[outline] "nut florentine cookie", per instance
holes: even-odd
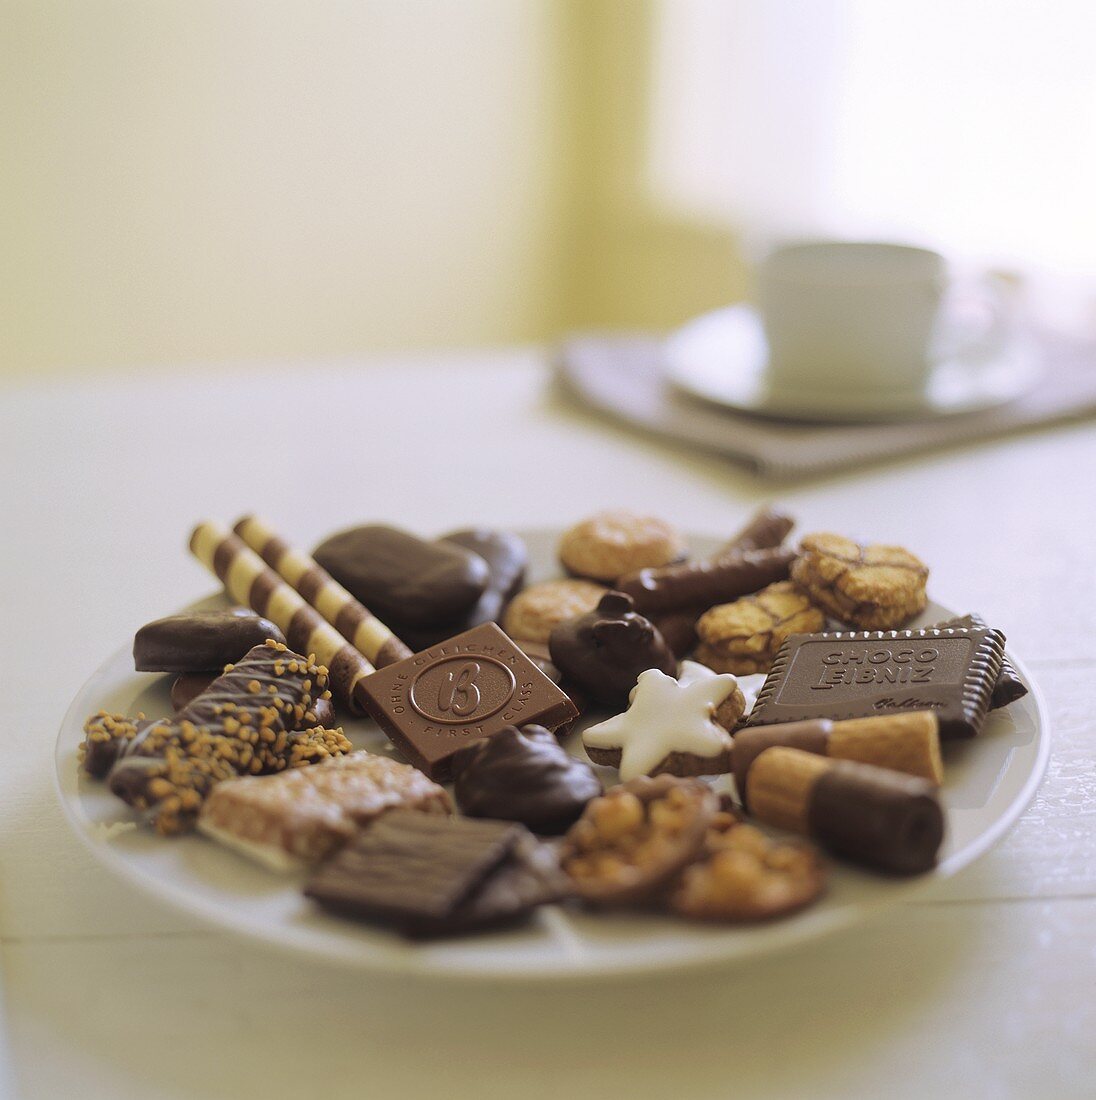
[[[800,545],[800,558],[792,565],[791,575],[815,604],[842,622],[868,630],[883,630],[901,627],[924,609],[927,602],[925,586],[929,571],[923,562],[904,548],[877,544],[861,545],[847,538],[828,532],[805,536]]]
[[[412,766],[366,751],[331,758],[313,767],[289,770],[271,776],[230,779],[217,785],[207,797],[198,818],[199,831],[277,871],[290,870],[324,858],[380,814],[396,807],[430,813],[448,813],[452,807],[446,791]]]
[[[604,586],[580,579],[558,579],[532,585],[521,592],[509,603],[503,619],[503,629],[514,640],[547,643],[552,630],[561,623],[576,618],[593,610],[607,590]]]
[[[672,525],[656,517],[638,515],[626,510],[603,511],[564,532],[559,547],[560,561],[568,571],[576,575],[602,581],[612,581],[625,574],[642,568],[666,565],[682,558],[686,549],[684,539]]]
[[[813,846],[803,842],[770,839],[754,826],[742,822],[734,812],[722,810],[716,814],[708,828],[701,857],[684,870],[669,900],[670,907],[681,915],[700,920],[735,922],[758,921],[783,916],[808,905],[820,896],[826,885],[825,866]]]
[[[697,659],[717,672],[745,675],[767,672],[779,648],[790,634],[819,632],[825,628],[825,617],[798,585],[790,581],[783,581],[768,586],[757,593],[745,596],[731,603],[719,605],[709,610],[698,620],[697,627],[700,644],[696,652]]]
[[[561,866],[579,897],[595,905],[625,905],[646,903],[658,899],[675,876],[701,852],[709,826],[719,807],[718,798],[703,781],[662,775],[655,778],[642,777],[614,788],[588,804],[584,813],[566,835],[561,855]]]

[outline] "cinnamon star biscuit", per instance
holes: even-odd
[[[730,769],[731,738],[728,732],[714,720],[715,709],[738,688],[732,675],[716,675],[683,683],[655,668],[640,674],[627,711],[583,731],[583,744],[594,763],[619,766],[622,779],[626,781],[645,775],[671,774],[683,776],[725,772]]]

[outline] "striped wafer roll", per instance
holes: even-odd
[[[257,516],[246,516],[234,525],[234,532],[287,582],[345,638],[378,668],[395,663],[412,655],[412,651],[347,590],[309,556],[293,549]]]
[[[263,562],[241,539],[218,524],[205,522],[195,528],[190,540],[191,552],[223,582],[230,597],[243,603],[274,622],[284,633],[290,648],[304,655],[314,655],[318,662],[327,666],[333,691],[357,713],[364,711],[355,694],[359,682],[375,670],[373,665],[291,587]]]

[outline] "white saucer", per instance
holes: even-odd
[[[793,392],[771,392],[765,378],[768,350],[760,318],[750,306],[738,305],[703,314],[680,329],[664,343],[666,380],[691,396],[732,409],[767,416],[822,422],[928,419],[981,411],[1015,400],[1030,389],[1039,377],[1039,360],[1033,348],[1023,339],[1013,339],[997,349],[974,348],[939,360],[932,369],[927,389],[914,391],[892,390],[860,393],[814,392],[800,388]]]
[[[1050,726],[1041,694],[1013,653],[1009,654],[1031,694],[992,714],[978,739],[945,745],[947,779],[941,791],[949,825],[937,868],[923,875],[904,879],[875,875],[835,861],[828,891],[818,903],[786,919],[758,925],[705,925],[653,914],[589,913],[571,907],[545,906],[527,926],[458,939],[412,944],[389,932],[325,913],[301,895],[302,874],[277,875],[197,833],[168,840],[137,824],[137,817],[101,783],[92,780],[77,766],[84,718],[101,709],[116,713],[170,714],[168,691],[172,676],[133,672],[132,645],[127,643],[108,659],[77,695],[57,734],[56,778],[62,806],[75,832],[103,868],[172,907],[257,942],[331,961],[339,966],[467,981],[554,981],[704,968],[744,961],[779,952],[863,922],[883,910],[922,894],[983,855],[1002,837],[1033,797],[1049,757]],[[530,553],[530,583],[557,576],[558,530],[521,531]],[[343,726],[355,747],[384,753],[392,750],[374,722],[358,719]],[[956,610],[931,602],[918,621],[928,623],[952,617]],[[723,539],[690,537],[691,549],[701,555],[713,553]],[[605,783],[616,782],[614,769],[601,769]],[[571,735],[572,751],[581,753],[579,735]],[[726,789],[727,776],[712,780],[717,789]],[[224,606],[220,596],[203,606]]]

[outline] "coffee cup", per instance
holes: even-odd
[[[768,345],[767,382],[771,394],[793,394],[822,402],[851,394],[892,394],[900,398],[926,389],[931,371],[938,359],[949,291],[947,264],[939,252],[897,243],[824,240],[785,245],[765,257],[757,272],[758,304]]]

